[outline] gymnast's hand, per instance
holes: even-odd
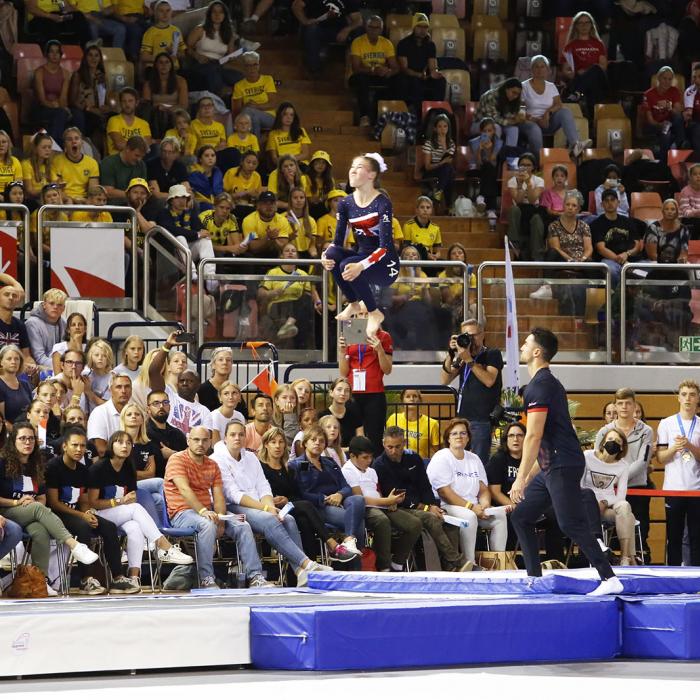
[[[329,258],[327,258],[324,251],[321,256],[321,261],[323,268],[329,271],[335,267],[335,261]]]
[[[345,267],[342,273],[342,277],[344,280],[349,282],[355,280],[363,271],[363,266],[359,263],[348,263]]]

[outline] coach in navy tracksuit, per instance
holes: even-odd
[[[511,488],[510,497],[517,505],[510,519],[517,533],[529,576],[541,576],[538,542],[535,533],[535,523],[548,507],[552,505],[560,528],[564,534],[577,542],[589,561],[597,570],[602,580],[598,588],[588,595],[599,595],[619,593],[623,587],[589,529],[584,510],[580,484],[585,464],[584,458],[569,414],[566,392],[562,385],[550,372],[549,363],[557,352],[558,344],[556,336],[548,329],[534,328],[521,348],[521,361],[527,363],[531,380],[524,391],[524,405],[527,412],[527,431],[518,475]],[[536,459],[539,466],[533,469]]]

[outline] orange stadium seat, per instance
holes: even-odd
[[[566,167],[568,172],[568,185],[574,189],[577,184],[577,173],[575,164],[570,157],[568,149],[564,148],[543,148],[540,152],[540,167],[542,171],[542,176],[545,182],[545,187],[549,188],[552,184],[552,177],[551,173],[552,169],[555,165],[562,165]]]
[[[412,31],[412,16],[410,15],[391,13],[386,14],[385,27],[385,32],[390,33],[393,28],[406,28]]]
[[[63,56],[63,60],[77,60],[79,63],[82,59],[83,55],[83,50],[81,46],[73,45],[62,45]]]
[[[562,108],[567,109],[573,113],[576,128],[581,140],[585,140],[589,138],[589,124],[587,119],[583,117],[579,103],[562,103]],[[562,147],[566,146],[566,136],[563,129],[559,129],[553,136],[553,147]]]
[[[16,43],[13,47],[12,54],[15,64],[19,59],[28,58],[42,58],[43,56],[41,48],[38,44],[26,43]]]
[[[111,61],[125,62],[127,60],[124,52],[122,48],[105,47],[101,47],[102,57],[104,62]]]
[[[687,166],[686,162],[693,152],[691,149],[670,149],[667,155],[667,164],[669,167],[673,176],[681,187],[687,183]]]
[[[471,135],[471,131],[474,120],[474,116],[478,107],[478,102],[470,101],[465,105],[464,118],[463,132],[467,138]]]
[[[434,109],[443,109],[447,112],[451,114],[453,113],[452,107],[449,102],[443,101],[422,101],[421,119],[424,119],[429,110]]]
[[[662,215],[662,201],[658,192],[631,192],[630,211],[632,217],[645,221],[652,221],[660,219]]]
[[[471,20],[469,27],[469,41],[474,42],[474,34],[480,29],[503,29],[503,24],[500,17],[496,16],[479,14],[475,12]]]
[[[594,107],[594,129],[595,129],[599,120],[607,118],[615,118],[619,117],[622,118],[626,117],[625,113],[622,107],[618,102],[614,104],[596,104]]]
[[[612,155],[611,151],[607,148],[588,148],[583,151],[582,157],[583,161],[589,160],[593,160],[612,159]]]

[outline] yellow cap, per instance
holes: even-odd
[[[145,188],[150,193],[150,188],[147,181],[142,178],[134,178],[129,181],[126,191],[136,186],[141,186]]]
[[[413,27],[420,26],[430,26],[430,22],[428,16],[424,13],[418,12],[413,15],[412,25]]]
[[[326,198],[326,202],[330,201],[332,199],[339,197],[344,197],[348,195],[345,191],[337,189],[332,189],[328,194]]]
[[[329,165],[333,165],[329,154],[325,151],[321,150],[316,150],[311,157],[310,162],[314,160],[319,159],[326,161]]]

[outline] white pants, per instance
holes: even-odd
[[[127,536],[127,544],[126,549],[129,568],[135,568],[140,570],[142,561],[144,540],[148,542],[150,548],[162,535],[155,523],[144,508],[138,503],[117,506],[99,511],[99,515],[112,522],[124,531]]]
[[[192,278],[193,282],[198,279],[196,263],[205,258],[211,258],[216,257],[213,247],[213,244],[210,238],[200,238],[195,241],[189,241],[183,236],[177,236],[177,240],[184,245],[188,246],[192,254]],[[211,292],[216,290],[219,285],[218,280],[208,280],[205,285],[207,290]],[[207,264],[204,268],[205,275],[215,274],[217,267],[213,264]]]
[[[602,518],[606,523],[614,523],[617,533],[618,539],[634,539],[635,533],[635,526],[636,520],[630,505],[627,501],[617,501],[603,513]]]
[[[505,510],[499,510],[497,514],[484,519],[479,519],[473,511],[464,507],[442,504],[442,508],[450,515],[467,521],[468,526],[459,528],[460,541],[462,552],[469,561],[475,561],[475,548],[478,528],[489,530],[489,548],[493,551],[505,551],[507,539],[507,518]]]

